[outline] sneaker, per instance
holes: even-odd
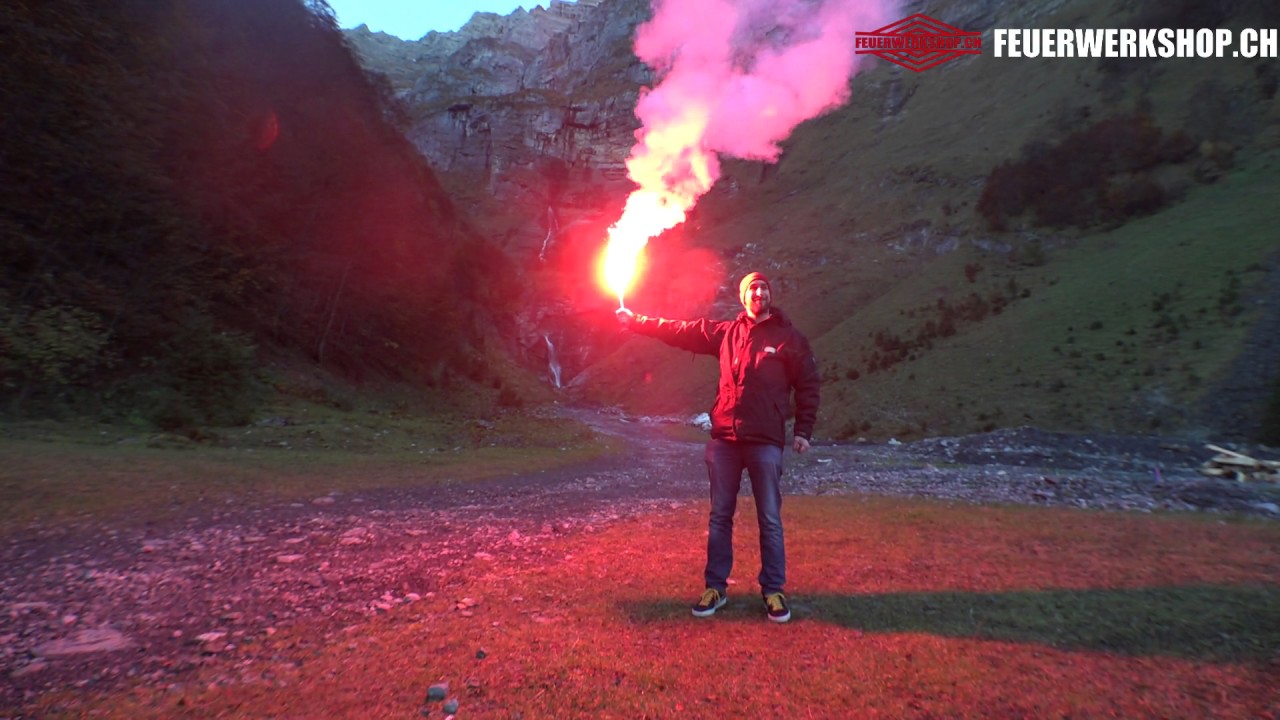
[[[696,617],[708,617],[713,615],[716,611],[727,603],[727,597],[717,590],[708,587],[702,594],[697,602],[692,606],[692,614]]]
[[[764,595],[764,601],[767,611],[769,619],[774,622],[784,623],[790,620],[791,614],[785,595],[781,591]]]

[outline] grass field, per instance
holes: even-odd
[[[973,717],[1273,718],[1280,699],[1276,676],[1280,629],[1280,528],[1273,523],[1198,516],[1163,516],[975,506],[856,497],[796,498],[785,503],[794,620],[783,626],[766,621],[753,580],[758,560],[753,522],[739,522],[737,572],[728,605],[709,620],[692,618],[687,609],[699,590],[706,511],[698,506],[634,517],[550,541],[550,562],[480,558],[457,571],[436,595],[350,628],[305,623],[248,644],[206,666],[194,680],[164,689],[142,686],[107,696],[52,696],[41,699],[40,717],[199,718],[445,717],[443,702],[426,701],[429,686],[446,682],[460,718]],[[746,501],[740,520],[753,516]]]
[[[322,406],[291,404],[289,417],[275,416],[279,423],[205,430],[199,441],[177,435],[135,431],[119,426],[80,426],[52,423],[7,424],[0,439],[0,535],[32,523],[59,523],[73,521],[156,521],[221,506],[310,500],[325,494],[483,479],[554,468],[590,460],[616,450],[615,442],[574,421],[514,412],[490,414],[493,419],[392,414],[376,408],[339,412]]]

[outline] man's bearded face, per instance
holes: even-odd
[[[743,302],[744,307],[749,317],[754,318],[767,314],[771,306],[771,295],[767,281],[763,280],[754,280],[747,290]]]

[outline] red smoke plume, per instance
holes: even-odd
[[[896,10],[890,0],[654,0],[654,17],[638,29],[635,50],[638,57],[657,72],[658,85],[642,93],[635,111],[642,124],[627,165],[629,177],[640,186],[629,196],[622,216],[610,230],[603,271],[610,288],[620,296],[626,291],[634,263],[648,239],[682,222],[687,211],[710,189],[720,174],[719,155],[776,162],[780,144],[799,123],[835,108],[849,99],[849,81],[865,57],[854,54],[855,33],[887,25]]]

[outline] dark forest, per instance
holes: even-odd
[[[130,0],[108,3],[56,0],[0,7],[0,37],[7,59],[0,67],[0,185],[0,256],[0,408],[12,416],[96,415],[107,421],[130,416],[166,428],[245,422],[266,387],[258,369],[264,356],[301,358],[355,380],[373,375],[427,384],[447,383],[455,367],[475,368],[487,319],[513,302],[504,255],[467,229],[429,168],[399,131],[403,116],[384,81],[368,76],[354,61],[325,3],[290,0]]]

